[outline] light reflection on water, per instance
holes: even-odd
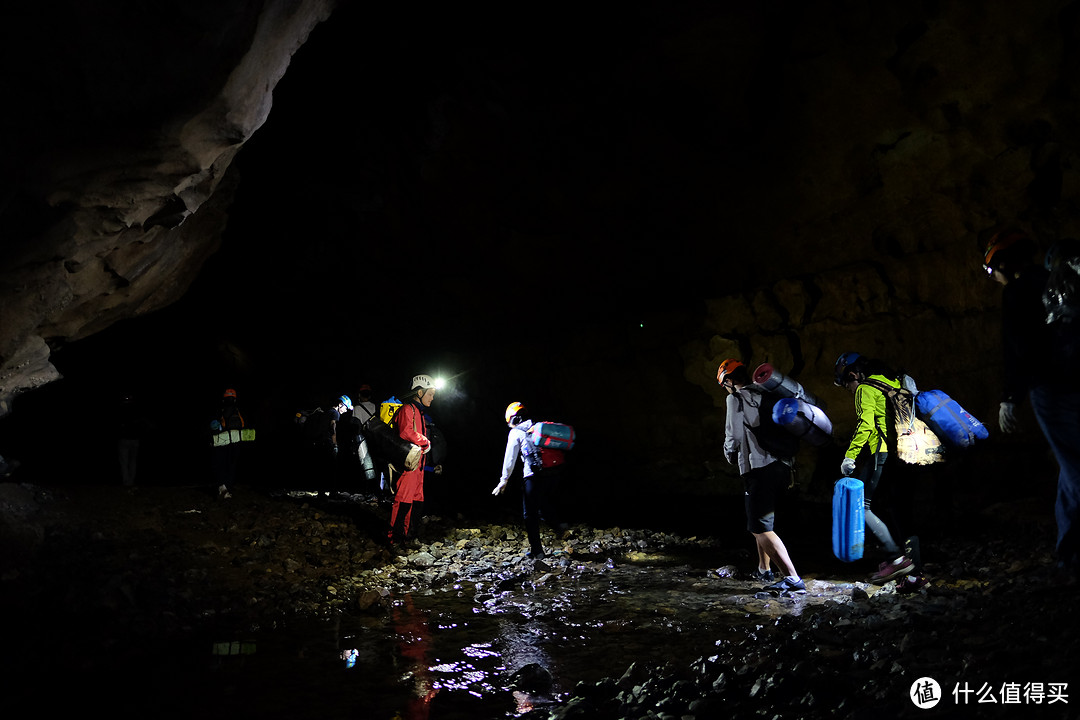
[[[718,644],[750,635],[779,616],[838,599],[837,591],[811,593],[800,599],[756,597],[751,583],[719,576],[698,557],[638,557],[630,562],[576,556],[545,572],[507,572],[503,577],[409,592],[391,591],[387,605],[371,612],[300,624],[255,638],[259,652],[227,659],[210,682],[216,701],[198,703],[201,718],[277,717],[325,719],[337,715],[381,720],[466,720],[526,716],[567,700],[579,682],[590,686],[605,678],[619,679],[630,667],[649,668],[668,664],[687,669],[695,659],[714,655]]]
[[[517,578],[493,588],[460,586],[460,593],[451,589],[394,596],[385,630],[394,643],[390,657],[350,647],[344,664],[350,672],[376,678],[388,664],[399,668],[390,683],[372,688],[386,707],[393,707],[403,720],[418,718],[515,717],[565,700],[578,682],[594,683],[605,677],[620,677],[632,663],[661,665],[666,662],[687,665],[695,658],[708,655],[722,629],[745,622],[745,610],[720,602],[725,587],[704,568],[676,564],[675,559],[665,558],[655,566],[645,562],[621,564],[593,563],[588,572],[574,573],[573,565],[538,582],[538,574]],[[360,642],[370,631],[351,633],[350,618],[342,618],[343,647]]]

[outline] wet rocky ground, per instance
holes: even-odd
[[[1053,530],[1042,505],[1012,502],[990,507],[937,537],[924,558],[928,585],[914,594],[897,594],[895,583],[867,584],[868,564],[843,565],[824,553],[801,560],[807,593],[780,597],[747,578],[749,539],[679,534],[643,528],[572,525],[560,532],[544,531],[550,555],[538,564],[523,558],[524,536],[517,518],[477,521],[459,515],[427,517],[419,544],[395,551],[380,540],[390,507],[373,496],[238,489],[230,501],[220,501],[204,488],[47,487],[10,482],[0,484],[0,593],[3,599],[4,673],[14,690],[42,699],[32,688],[48,677],[62,696],[69,687],[88,710],[125,691],[125,678],[142,678],[135,668],[160,662],[161,648],[225,627],[272,633],[301,619],[385,614],[402,594],[444,590],[472,594],[478,604],[523,588],[595,579],[625,564],[662,565],[665,554],[701,560],[690,580],[696,599],[691,607],[637,606],[629,612],[671,616],[673,628],[708,627],[710,651],[689,661],[637,662],[632,653],[609,660],[610,675],[562,689],[552,697],[542,667],[511,678],[523,697],[543,698],[528,715],[553,718],[878,717],[1077,717],[1080,698],[1077,586],[1056,571],[1048,551]],[[940,685],[938,706],[924,711],[909,699],[919,678],[935,678]]]

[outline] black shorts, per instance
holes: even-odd
[[[755,535],[771,531],[774,527],[776,504],[779,494],[787,488],[791,479],[791,467],[778,461],[764,467],[753,469],[743,476],[745,496],[745,506],[747,521],[747,530]]]

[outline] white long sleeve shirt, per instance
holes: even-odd
[[[504,456],[500,481],[506,481],[513,472],[519,456],[523,463],[523,477],[529,477],[534,473],[524,456],[525,444],[530,442],[527,437],[527,433],[534,423],[530,420],[525,420],[509,430]]]

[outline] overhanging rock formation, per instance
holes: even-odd
[[[121,319],[157,310],[180,298],[219,244],[236,181],[228,169],[237,152],[268,118],[276,85],[313,28],[331,15],[333,0],[269,0],[259,3],[155,3],[123,6],[126,14],[73,2],[38,3],[31,9],[5,10],[5,67],[20,69],[0,88],[11,119],[5,121],[0,230],[0,416],[9,413],[14,397],[59,377],[50,360],[51,348],[97,333]]]

